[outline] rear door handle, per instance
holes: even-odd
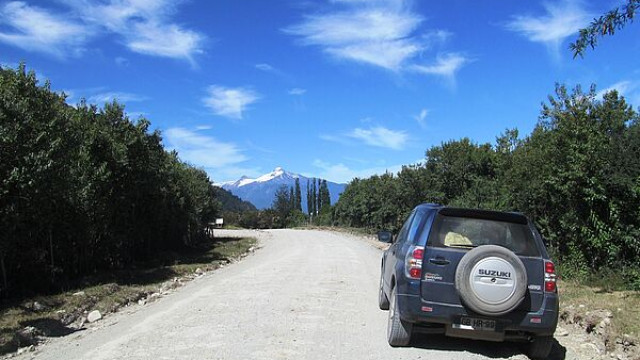
[[[429,259],[429,262],[436,265],[446,265],[450,264],[450,261],[444,258],[443,258],[437,257],[439,258],[433,258]]]

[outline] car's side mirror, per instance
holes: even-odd
[[[391,232],[389,231],[380,231],[377,233],[378,239],[379,241],[385,243],[391,243],[393,240],[393,236]]]

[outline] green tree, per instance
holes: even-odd
[[[578,56],[583,56],[588,47],[595,48],[598,42],[599,37],[607,35],[614,35],[616,30],[620,30],[629,23],[633,22],[636,13],[640,7],[640,0],[627,0],[626,4],[620,7],[615,8],[603,15],[593,20],[587,28],[580,29],[578,37],[574,43],[570,44],[570,48],[573,52],[574,58]]]
[[[276,190],[273,203],[271,207],[277,217],[274,221],[274,225],[281,228],[286,227],[288,223],[288,219],[292,211],[291,191],[287,186],[283,184]]]
[[[299,178],[295,178],[295,194],[294,209],[299,211],[302,212],[302,203],[300,183]]]

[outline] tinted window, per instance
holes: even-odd
[[[417,239],[416,238],[421,230],[424,227],[424,223],[427,217],[425,211],[416,210],[411,223],[409,227],[407,237],[410,242],[415,244]]]
[[[405,222],[398,235],[396,239],[396,241],[401,242],[403,242],[406,238],[411,223],[414,217],[415,213],[416,212],[412,212],[409,216]]]
[[[533,235],[528,225],[484,219],[445,216],[439,216],[433,231],[430,235],[429,246],[468,249],[483,245],[497,245],[505,247],[519,255],[526,256],[539,256],[540,254],[533,237]]]

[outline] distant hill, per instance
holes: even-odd
[[[261,209],[270,208],[273,202],[276,190],[282,185],[292,188],[295,184],[295,178],[300,179],[300,183],[302,199],[302,208],[305,213],[307,209],[307,201],[306,197],[307,191],[307,182],[311,183],[313,179],[305,177],[301,175],[285,171],[285,170],[278,166],[274,171],[254,179],[243,176],[238,181],[215,184],[230,192],[244,200],[252,203],[256,208]],[[331,199],[331,204],[335,204],[347,185],[328,181],[327,184]]]
[[[234,212],[257,211],[256,207],[251,203],[243,200],[230,192],[220,187],[215,186],[214,188],[216,199],[222,203],[222,212]]]

